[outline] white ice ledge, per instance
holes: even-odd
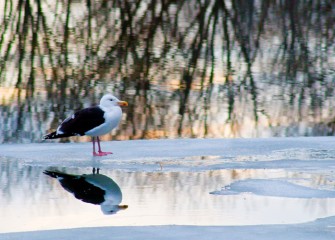
[[[102,143],[103,150],[113,152],[113,154],[103,157],[92,157],[92,143],[57,143],[49,141],[44,143],[24,144],[6,144],[0,145],[0,157],[8,157],[18,159],[27,164],[48,166],[81,167],[91,167],[116,168],[131,171],[199,171],[217,169],[248,168],[302,168],[311,167],[321,168],[335,166],[335,137],[316,137],[300,138],[270,138],[248,139],[186,139],[164,140],[146,140],[112,141]]]

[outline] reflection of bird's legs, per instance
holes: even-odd
[[[112,154],[112,152],[103,152],[101,149],[100,145],[100,141],[99,137],[97,137],[98,149],[99,149],[98,152],[100,155],[98,156],[104,156],[105,155]]]

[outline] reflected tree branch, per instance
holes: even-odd
[[[235,132],[227,136],[242,136],[240,126],[249,116],[255,127],[261,119],[274,119],[273,109],[262,99],[274,89],[280,88],[278,95],[282,95],[282,105],[295,110],[301,123],[306,116],[306,112],[312,111],[315,121],[320,121],[320,111],[327,108],[326,104],[334,95],[334,73],[333,58],[335,34],[333,30],[335,15],[331,0],[313,1],[254,1],[204,0],[178,1],[172,0],[156,1],[140,0],[84,1],[60,0],[52,1],[30,0],[3,0],[0,34],[0,88],[9,86],[20,89],[20,97],[16,96],[21,125],[29,114],[24,112],[42,94],[47,102],[42,121],[48,121],[46,129],[53,128],[74,109],[96,103],[104,92],[111,91],[132,103],[127,114],[127,123],[116,134],[125,138],[144,138],[163,135],[179,137],[216,136],[216,130],[210,126],[230,125]],[[219,104],[219,113],[213,113],[211,103]],[[289,115],[288,110],[278,110],[278,116]],[[154,118],[155,114],[164,111],[166,115]],[[52,112],[52,117],[48,118],[47,112]],[[26,97],[32,101],[22,101]],[[39,130],[39,136],[45,133]]]

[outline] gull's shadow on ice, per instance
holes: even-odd
[[[229,185],[224,187],[220,190],[211,192],[211,194],[218,195],[235,195],[239,194],[246,193],[264,196],[280,197],[295,198],[335,198],[335,191],[327,190],[322,190],[304,186],[299,185],[282,180],[256,179],[248,179],[235,182]]]
[[[63,188],[74,195],[74,197],[84,202],[93,204],[100,205],[101,209],[104,214],[115,214],[120,210],[124,210],[129,206],[125,205],[120,205],[122,198],[122,193],[120,188],[115,181],[106,175],[100,174],[99,169],[93,168],[92,174],[73,175],[58,171],[54,171],[46,170],[43,173],[53,178],[57,179]]]

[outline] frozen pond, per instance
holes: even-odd
[[[332,148],[335,144],[335,138],[325,138],[245,139],[225,140],[221,139],[201,140],[173,140],[104,142],[105,148],[110,148],[115,151],[111,157],[95,158],[90,157],[90,143],[78,143],[66,144],[56,143],[13,145],[0,145],[1,190],[0,207],[1,220],[0,233],[90,227],[176,225],[244,227],[249,226],[270,226],[319,223],[320,219],[332,218],[335,214],[335,195],[334,186],[335,152]],[[123,196],[122,203],[130,207],[111,215],[104,214],[99,206],[81,201],[65,190],[57,180],[44,174],[44,170],[54,170],[76,175],[91,174],[93,168],[100,168],[100,174],[115,181],[120,188]],[[322,228],[335,237],[326,220],[320,231],[322,237]]]

